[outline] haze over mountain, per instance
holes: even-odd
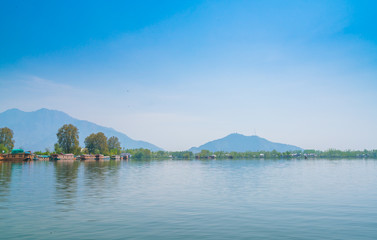
[[[153,151],[162,150],[162,149],[148,142],[133,140],[125,134],[117,131],[111,128],[101,126],[88,121],[75,119],[64,112],[42,108],[36,111],[30,112],[25,112],[18,109],[10,109],[0,114],[0,127],[8,127],[14,131],[15,148],[22,147],[23,149],[33,151],[49,149],[53,151],[53,145],[57,142],[57,138],[56,134],[59,128],[65,124],[74,124],[79,130],[79,136],[80,146],[83,147],[85,138],[92,133],[103,132],[108,138],[112,136],[118,137],[122,147],[131,149],[134,148],[145,148]]]
[[[223,138],[208,142],[198,147],[194,147],[189,150],[195,153],[199,152],[202,150],[208,150],[213,152],[218,151],[222,151],[229,152],[234,151],[238,152],[255,151],[270,151],[275,150],[279,152],[291,151],[298,150],[302,150],[302,148],[296,146],[285,144],[272,142],[260,137],[256,136],[247,136],[240,134],[235,133],[227,136]]]

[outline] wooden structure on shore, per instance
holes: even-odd
[[[95,156],[93,155],[87,154],[82,155],[80,156],[80,160],[95,160]]]
[[[13,149],[11,153],[7,154],[2,154],[1,160],[6,161],[31,161],[34,159],[34,155],[29,151],[25,152],[24,150],[20,149]]]
[[[120,160],[121,158],[121,156],[119,155],[112,155],[110,159],[113,160]]]
[[[51,160],[75,160],[75,158],[74,154],[51,154],[50,159]]]
[[[46,155],[35,155],[33,160],[46,161],[50,160],[50,157],[52,156]]]

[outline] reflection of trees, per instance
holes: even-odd
[[[0,202],[1,202],[3,198],[7,196],[9,193],[11,180],[12,170],[12,163],[10,162],[0,162]]]
[[[119,170],[121,166],[121,161],[85,161],[85,181],[86,189],[91,197],[101,198],[105,192],[117,183]]]
[[[56,184],[56,198],[57,204],[72,205],[76,197],[77,189],[77,183],[78,171],[80,163],[79,161],[62,161],[60,160],[54,163],[55,168]]]

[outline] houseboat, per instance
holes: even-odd
[[[110,159],[113,160],[120,160],[121,159],[120,155],[112,155]]]
[[[127,160],[131,158],[131,154],[129,153],[121,153],[121,159],[123,160]]]
[[[95,156],[95,160],[104,160],[104,155],[100,154],[96,154]]]
[[[13,149],[11,153],[3,155],[3,160],[6,161],[29,161],[33,160],[34,156],[30,151],[25,152],[24,150],[20,149]]]
[[[52,156],[46,155],[35,155],[33,160],[45,161],[50,160],[50,157]]]
[[[50,159],[51,160],[75,160],[75,158],[74,154],[51,154]]]
[[[82,160],[95,160],[95,156],[93,155],[87,154],[83,154],[85,155],[81,155],[80,158]]]

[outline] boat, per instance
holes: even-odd
[[[112,160],[120,160],[121,159],[120,155],[113,155],[109,158]]]
[[[50,159],[51,160],[75,160],[75,158],[74,154],[51,154]]]
[[[26,152],[22,149],[13,149],[11,153],[7,154],[3,154],[3,160],[6,161],[30,161],[34,159],[34,155],[29,151],[26,151]]]
[[[35,160],[44,161],[49,160],[51,156],[47,155],[38,155],[34,158]]]
[[[85,155],[81,155],[80,158],[82,160],[95,160],[95,156],[93,155],[87,154],[83,154]]]
[[[106,160],[110,160],[110,156],[104,156],[104,158],[102,159]]]
[[[100,154],[96,154],[95,156],[95,160],[104,160],[104,155]]]
[[[123,160],[127,160],[131,158],[131,154],[127,153],[121,153],[121,159]]]

